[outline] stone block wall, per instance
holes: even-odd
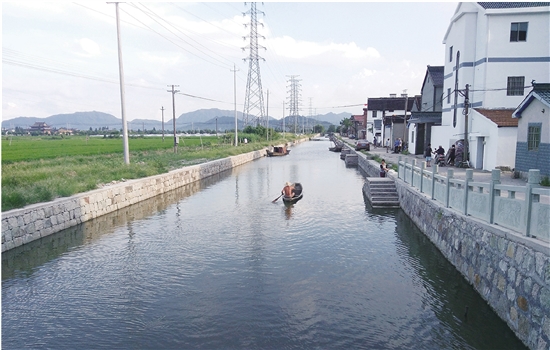
[[[127,181],[114,185],[65,198],[59,198],[50,202],[31,205],[24,208],[12,210],[2,213],[2,252],[22,245],[90,220],[126,207],[208,177],[267,155],[265,150],[260,150],[175,170],[168,173],[145,178]]]
[[[523,343],[531,349],[546,350],[550,349],[550,247],[547,243],[495,225],[491,225],[470,216],[466,216],[443,206],[399,179],[394,171],[390,171],[388,176],[394,179],[399,195],[401,208],[487,302],[493,309],[508,325]],[[369,176],[378,177],[378,163],[358,152],[358,164]]]
[[[550,248],[547,243],[523,236],[510,230],[486,223],[444,207],[412,188],[401,180],[395,179],[399,195],[401,207],[405,212],[421,230],[437,247],[515,333],[530,349],[548,349],[550,345]]]

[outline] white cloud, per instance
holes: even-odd
[[[291,37],[287,36],[285,36],[278,38],[270,39],[270,47],[274,48],[278,55],[285,57],[296,59],[303,59],[329,53],[337,53],[344,57],[354,59],[377,58],[381,57],[379,53],[376,49],[371,47],[364,49],[357,46],[354,42],[341,44],[339,43],[328,43],[328,44],[304,41],[298,41]]]
[[[89,55],[94,56],[100,55],[101,51],[99,45],[94,41],[90,39],[86,38],[83,38],[79,40],[79,42],[81,49]]]

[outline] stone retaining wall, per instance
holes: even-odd
[[[394,179],[399,195],[401,208],[488,303],[494,310],[508,325],[523,343],[531,349],[547,350],[550,346],[550,248],[547,243],[520,234],[496,225],[492,225],[444,207],[397,178],[396,173],[391,171],[389,177]],[[367,174],[376,176],[378,163],[368,159],[359,153],[359,165]]]
[[[12,210],[2,213],[2,252],[22,245],[109,213],[113,212],[131,205],[167,192],[262,157],[266,155],[265,149],[175,170],[167,173],[141,179],[131,180],[99,189],[64,198],[59,198],[50,202],[31,205],[24,208]]]

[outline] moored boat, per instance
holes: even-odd
[[[291,151],[286,148],[286,144],[285,146],[279,147],[273,147],[273,151],[267,150],[267,156],[271,157],[276,156],[284,156],[289,154],[290,152]]]

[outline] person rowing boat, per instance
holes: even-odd
[[[282,190],[282,193],[285,197],[290,198],[294,197],[295,194],[294,189],[294,184],[290,183],[291,182],[286,182],[285,185]]]

